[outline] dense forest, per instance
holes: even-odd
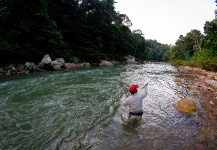
[[[135,56],[137,60],[165,61],[169,61],[175,64],[185,64],[217,71],[217,19],[205,22],[204,27],[204,34],[194,28],[185,36],[181,35],[174,45],[169,45],[160,43],[155,40],[146,39],[140,29],[131,31],[132,22],[128,16],[115,11],[115,0],[25,0],[0,0],[0,64],[3,65],[14,63],[22,63],[27,61],[38,62],[48,53],[52,59],[62,57],[68,62],[98,62],[101,60],[111,60],[124,61],[127,55]]]
[[[114,60],[121,61],[125,60],[125,56],[130,55],[134,56],[139,60],[152,60],[161,61],[163,58],[163,54],[169,49],[169,45],[159,43],[155,40],[145,40],[145,38],[140,30],[131,31],[130,28],[132,23],[127,15],[115,11],[115,0],[30,0],[1,0],[0,3],[0,59],[0,64],[21,63],[27,61],[38,62],[43,58],[45,54],[49,54],[52,59],[61,57],[70,62],[98,62],[101,60]]]

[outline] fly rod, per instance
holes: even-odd
[[[142,88],[142,89],[146,87],[149,83],[150,82],[155,78],[151,78]]]

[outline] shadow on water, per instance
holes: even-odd
[[[0,81],[0,126],[0,149],[125,149],[164,149],[168,150],[191,149],[215,149],[217,146],[217,120],[209,118],[214,118],[211,112],[205,110],[202,101],[205,98],[199,93],[193,94],[185,87],[198,77],[194,73],[186,72],[178,72],[175,67],[165,63],[147,63],[140,64],[116,65],[112,67],[91,67],[87,69],[81,69],[65,72],[55,72],[43,74],[36,74],[28,77],[10,80]],[[133,83],[139,83],[139,92],[143,91],[141,86],[150,81],[148,87],[148,95],[144,98],[143,105],[144,114],[141,121],[135,122],[128,122],[128,109],[120,104],[125,98],[129,96],[128,87]],[[197,105],[197,111],[194,115],[189,115],[178,112],[172,105],[180,99],[187,96],[193,97]],[[175,77],[181,78],[183,82],[179,83],[172,82]]]

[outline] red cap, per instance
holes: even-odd
[[[138,84],[134,84],[130,86],[129,91],[132,93],[134,93],[137,88],[138,88]]]

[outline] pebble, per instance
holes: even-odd
[[[212,101],[208,102],[212,105],[216,104]]]

